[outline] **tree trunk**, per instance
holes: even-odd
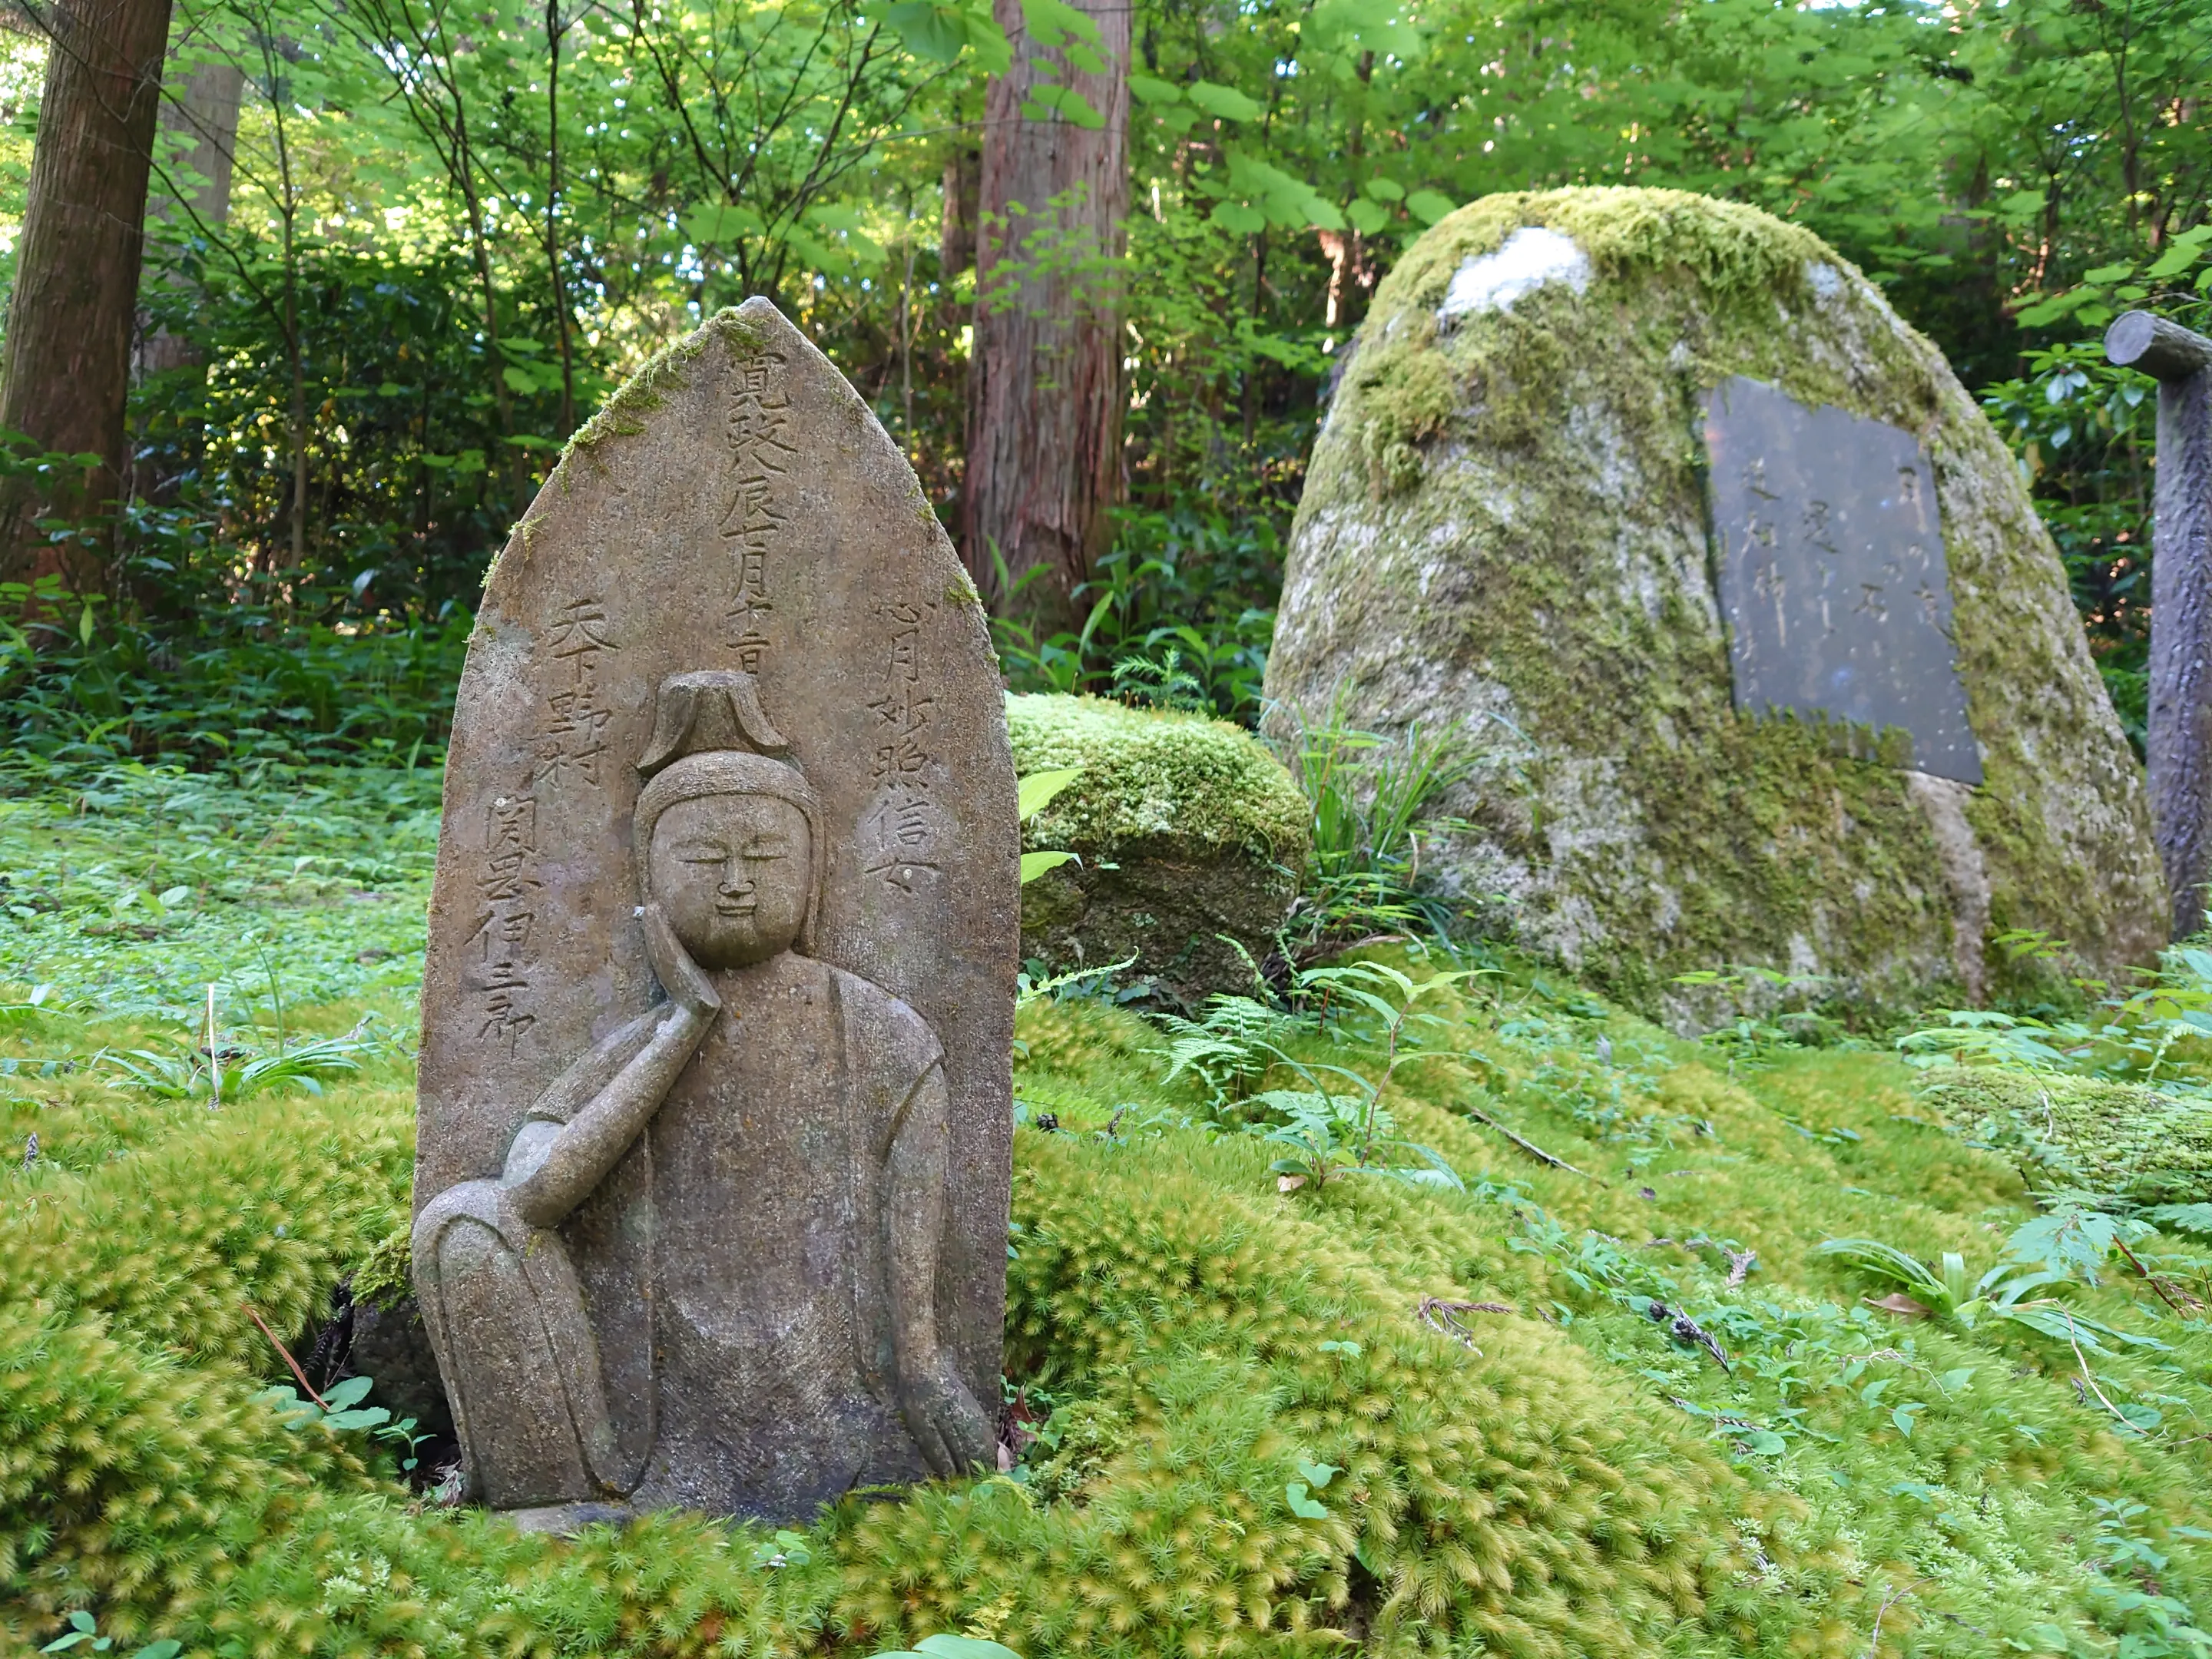
[[[161,104],[158,126],[164,136],[175,135],[185,145],[167,165],[168,182],[184,193],[175,195],[159,179],[149,194],[149,215],[173,222],[179,231],[188,234],[222,229],[228,220],[245,72],[238,64],[211,60],[187,69],[173,60],[169,77],[175,95]],[[161,331],[150,333],[141,345],[140,375],[158,374],[195,361],[186,338]]]
[[[48,450],[95,454],[98,466],[58,486],[21,479],[0,480],[0,579],[22,581],[55,574],[73,591],[95,591],[106,576],[104,538],[55,544],[36,529],[38,519],[51,514],[88,523],[111,511],[120,486],[125,448],[125,416],[149,177],[171,0],[71,0],[47,13],[50,48],[0,377],[0,427],[21,432]]]
[[[987,89],[964,511],[966,562],[993,605],[1053,623],[1073,616],[1072,596],[1111,538],[1110,508],[1119,490],[1121,412],[1119,259],[1125,244],[1130,9],[1103,0],[1075,0],[1098,27],[1102,73],[1073,72],[1059,52],[1041,48],[1025,34],[1018,0],[996,0],[995,17],[1017,47],[1013,66]],[[1085,129],[1034,105],[1034,89],[1041,81],[1072,88],[1105,118],[1103,128]]]
[[[976,223],[980,187],[981,151],[960,144],[949,152],[943,168],[943,200],[940,227],[939,277],[942,289],[948,295],[957,278],[974,261],[976,250]]]

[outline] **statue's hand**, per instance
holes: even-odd
[[[995,1466],[993,1425],[966,1385],[957,1375],[948,1359],[940,1354],[933,1363],[902,1379],[899,1392],[903,1415],[926,1462],[940,1476],[956,1477]]]
[[[691,957],[675,935],[657,903],[648,903],[644,907],[643,923],[648,962],[663,988],[679,1008],[695,1016],[710,1017],[721,1008],[720,1000],[710,979]]]

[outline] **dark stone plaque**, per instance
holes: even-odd
[[[1910,735],[1912,769],[1978,786],[1984,775],[1959,673],[1936,497],[1929,459],[1910,433],[1831,407],[1808,409],[1771,386],[1734,376],[1707,395],[1705,428],[1719,594],[1728,628],[1735,707],[1748,714],[1777,710]]]

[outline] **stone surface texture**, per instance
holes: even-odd
[[[1293,532],[1267,694],[1280,706],[1375,730],[1459,721],[1495,758],[1443,807],[1476,825],[1431,866],[1448,890],[1637,1006],[1686,1027],[1721,1012],[1713,994],[1674,985],[1676,974],[1741,963],[1827,978],[1832,998],[1871,1005],[2013,989],[2063,969],[2115,975],[2163,944],[2165,902],[2142,777],[2090,660],[2056,552],[2007,451],[1937,351],[1819,239],[1754,210],[1677,192],[1598,188],[1486,198],[1445,218],[1413,246],[1380,287],[1327,414]],[[1710,394],[1734,376],[1909,435],[1926,454],[1937,500],[1959,676],[1984,777],[1980,786],[1905,769],[1898,734],[1737,713],[1716,576],[1702,426]],[[2060,967],[1997,949],[1996,933],[2044,928],[2071,946]]]
[[[904,458],[845,380],[769,302],[751,300],[657,356],[580,433],[491,569],[459,697],[448,765],[422,1007],[413,1270],[480,1498],[557,1522],[609,1503],[800,1518],[850,1487],[953,1472],[989,1449],[980,1412],[998,1407],[1010,1169],[1010,1052],[1018,929],[1016,793],[995,660],[977,599]]]
[[[1138,958],[1124,978],[1151,977],[1168,998],[1194,1006],[1215,992],[1249,992],[1253,970],[1226,935],[1257,962],[1264,961],[1297,894],[1310,845],[1310,811],[1303,794],[1277,757],[1243,728],[1197,714],[1137,709],[1102,699],[1039,695],[1009,697],[1006,717],[1020,773],[1079,766],[1083,774],[1023,829],[1026,850],[1070,849],[1080,856],[1025,885],[1022,898],[1023,951],[1055,972]]]

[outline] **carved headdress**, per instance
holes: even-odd
[[[765,717],[754,675],[734,670],[706,670],[668,676],[658,689],[653,729],[635,768],[647,781],[634,810],[632,842],[641,893],[651,899],[649,852],[653,826],[664,811],[680,802],[721,794],[764,794],[786,801],[800,811],[809,825],[811,848],[809,901],[797,948],[810,952],[826,865],[827,845],[818,798],[790,755],[790,746]]]

